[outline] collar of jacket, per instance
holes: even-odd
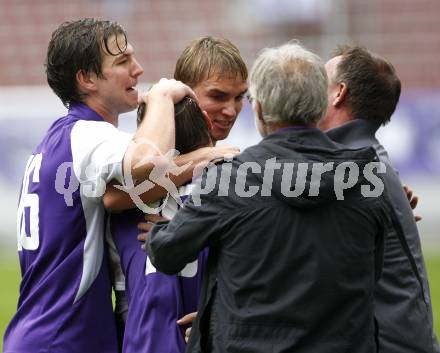
[[[375,135],[380,126],[377,122],[364,119],[356,119],[348,122],[338,127],[326,131],[327,136],[333,141],[345,144],[354,144],[359,147],[362,146],[368,146],[378,142]]]

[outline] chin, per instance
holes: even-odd
[[[213,139],[213,140],[218,141],[219,141],[223,140],[227,138],[229,134],[229,131],[228,133],[224,134],[226,133],[217,133],[211,134],[211,135]]]
[[[121,113],[125,113],[130,112],[136,109],[138,105],[137,102],[126,106],[124,110],[122,111],[121,112]]]

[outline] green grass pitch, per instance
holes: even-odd
[[[8,323],[16,308],[19,288],[20,274],[18,259],[17,255],[11,254],[6,255],[6,254],[0,254],[0,278],[1,282],[0,291],[0,331],[2,338]],[[440,251],[436,252],[429,252],[425,254],[425,258],[430,282],[430,287],[434,313],[434,321],[436,328],[437,336],[440,337]],[[0,342],[0,351],[2,351],[3,342],[3,338]]]

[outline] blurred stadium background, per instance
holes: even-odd
[[[130,42],[134,45],[137,57],[145,71],[141,79],[144,84],[172,76],[176,59],[187,43],[193,38],[205,35],[227,37],[239,47],[249,67],[259,50],[295,38],[327,60],[334,45],[342,43],[360,44],[388,58],[395,66],[402,80],[403,90],[400,104],[390,124],[383,128],[380,135],[404,182],[410,185],[421,198],[416,212],[424,217],[419,226],[429,271],[438,333],[440,322],[440,167],[440,20],[440,0],[434,0],[277,0],[89,0],[0,0],[0,220],[0,277],[2,282],[0,296],[0,331],[1,335],[15,308],[18,291],[19,272],[15,241],[15,213],[22,174],[28,155],[38,142],[53,120],[64,113],[65,109],[47,86],[43,63],[50,34],[63,21],[86,17],[108,18],[120,22],[127,30]],[[254,131],[252,114],[246,104],[230,137],[225,143],[239,145],[242,149],[260,140]],[[121,128],[131,132],[134,128],[134,113],[121,117]]]

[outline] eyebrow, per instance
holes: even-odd
[[[216,88],[212,88],[207,90],[211,93],[226,94],[228,93],[226,92]]]
[[[223,91],[217,88],[211,88],[213,89],[208,89],[209,94],[210,93],[214,93],[219,94],[229,95],[230,93]],[[247,93],[248,89],[243,90],[245,91],[240,92],[237,96],[241,95],[245,95]]]
[[[128,55],[125,51],[124,53],[119,54],[116,56],[114,58],[112,65],[113,65],[124,58],[128,57],[132,54],[128,53]]]
[[[125,51],[121,53],[116,56],[115,57],[112,64],[113,65],[118,61],[122,59],[127,57],[135,55],[134,54],[134,49],[127,44],[126,50]]]

